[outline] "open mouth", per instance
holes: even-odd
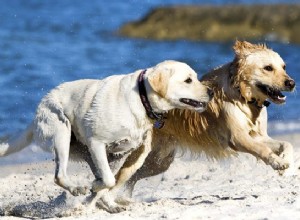
[[[286,98],[287,97],[283,95],[279,89],[262,84],[258,84],[256,85],[261,91],[262,92],[267,95],[269,99],[275,103],[281,104],[285,102]]]
[[[200,102],[192,99],[184,98],[180,98],[179,101],[187,105],[189,105],[195,108],[206,108],[207,104],[206,102]]]

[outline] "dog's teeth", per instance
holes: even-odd
[[[286,96],[280,97],[279,95],[277,98],[280,100],[285,100],[286,98]]]

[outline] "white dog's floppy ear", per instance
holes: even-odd
[[[165,97],[166,93],[167,93],[168,83],[170,75],[171,70],[167,68],[154,68],[152,72],[148,75],[148,80],[150,85],[154,91],[158,93],[161,97]]]

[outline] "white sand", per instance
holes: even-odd
[[[130,205],[124,213],[111,214],[99,209],[88,210],[80,208],[80,203],[85,197],[74,197],[57,186],[53,183],[54,171],[54,162],[49,162],[6,166],[0,166],[0,213],[12,213],[13,207],[20,205],[31,210],[28,217],[51,217],[62,215],[64,219],[273,219],[300,219],[300,176],[284,177],[280,176],[268,166],[249,155],[242,154],[239,158],[216,162],[212,162],[202,158],[195,160],[191,160],[187,158],[177,158],[166,173],[139,182],[134,191],[134,198],[136,202]],[[93,176],[85,164],[70,163],[69,172],[74,180],[87,184],[93,180]],[[300,159],[300,134],[282,136],[281,138],[292,142],[295,148],[295,158]],[[0,219],[19,219],[16,217],[4,216]],[[21,210],[17,206],[16,210]]]

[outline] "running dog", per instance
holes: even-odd
[[[110,198],[110,190],[116,190],[124,183],[140,168],[151,149],[152,141],[153,121],[156,127],[162,127],[165,119],[163,114],[169,110],[177,108],[200,112],[204,111],[213,93],[197,79],[197,74],[187,64],[175,61],[165,61],[151,68],[136,71],[126,75],[114,75],[101,80],[79,80],[62,84],[48,93],[41,101],[37,109],[34,121],[20,137],[10,139],[5,143],[0,144],[0,155],[4,156],[20,150],[27,146],[32,142],[46,150],[54,150],[56,166],[55,175],[55,182],[74,195],[87,194],[87,187],[75,185],[67,176],[67,167],[71,142],[72,146],[71,152],[76,151],[82,158],[87,160],[96,178],[92,185],[92,192],[102,198],[103,205],[111,212],[117,212],[123,209]],[[116,178],[109,165],[107,155],[126,157],[134,150],[140,154],[129,164],[122,168],[117,167],[118,174]],[[81,153],[76,147],[86,146],[87,151]],[[74,139],[80,144],[74,145]]]
[[[273,139],[267,135],[267,108],[270,103],[281,104],[285,103],[287,97],[282,94],[282,91],[292,91],[295,87],[295,81],[289,77],[286,71],[286,66],[279,54],[270,49],[266,45],[254,44],[244,41],[236,41],[234,47],[235,57],[233,61],[213,70],[202,77],[201,82],[206,85],[212,88],[214,92],[214,97],[208,106],[207,110],[201,114],[187,110],[173,110],[168,113],[168,119],[163,129],[154,131],[153,144],[153,150],[148,156],[144,164],[132,178],[127,183],[128,196],[130,197],[135,184],[139,180],[143,178],[159,174],[167,170],[174,159],[175,151],[176,147],[180,146],[185,150],[190,150],[197,154],[205,154],[210,157],[217,159],[224,158],[242,152],[249,153],[262,160],[276,170],[281,174],[292,175],[295,171],[293,152],[293,146],[287,142]]]

